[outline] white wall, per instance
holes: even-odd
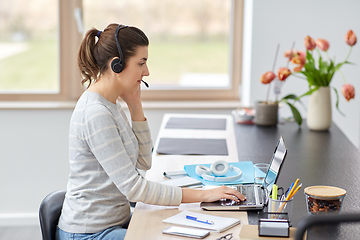
[[[261,75],[267,71],[272,70],[277,44],[280,44],[279,55],[277,59],[276,70],[282,66],[286,66],[286,59],[282,56],[286,49],[291,49],[292,43],[296,42],[295,49],[304,50],[303,40],[306,35],[316,38],[325,38],[330,42],[329,55],[332,59],[335,55],[337,63],[344,60],[350,48],[344,41],[344,35],[351,28],[360,40],[360,0],[346,0],[342,1],[332,0],[270,0],[245,0],[245,33],[244,50],[247,54],[244,58],[243,76],[250,84],[245,84],[242,95],[245,103],[252,104],[256,101],[265,99],[268,85],[263,85],[259,80]],[[336,96],[332,90],[332,112],[333,120],[348,137],[355,146],[359,148],[360,99],[358,94],[348,103],[341,94],[341,87],[343,83],[341,75],[338,71],[330,84],[338,89],[340,101],[339,105],[340,109],[347,117],[341,116],[335,107]],[[359,94],[360,86],[360,43],[358,42],[353,48],[349,61],[357,65],[345,65],[341,69],[347,81],[354,85],[355,89]],[[298,95],[305,93],[308,89],[307,81],[291,76],[286,81],[282,89],[282,96],[292,93]],[[280,109],[280,116],[291,116],[290,108],[286,105]],[[306,111],[302,106],[297,104],[302,116],[306,119]],[[308,97],[303,97],[302,101],[307,108]],[[270,98],[275,100],[274,93]]]

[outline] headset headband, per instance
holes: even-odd
[[[125,60],[123,58],[123,54],[121,49],[120,44],[118,40],[118,34],[121,29],[125,28],[129,27],[128,26],[120,24],[119,24],[117,28],[116,29],[115,34],[115,38],[118,51],[120,56],[119,56],[121,61]]]

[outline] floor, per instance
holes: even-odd
[[[24,227],[0,227],[0,240],[40,240],[42,239],[41,232],[39,226],[26,226]]]

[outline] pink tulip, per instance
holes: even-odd
[[[304,39],[304,44],[307,50],[312,50],[316,47],[316,43],[315,43],[314,39],[309,36],[306,36]]]
[[[351,46],[355,45],[357,41],[357,37],[356,36],[352,30],[349,30],[346,34],[344,38],[346,43]]]
[[[304,65],[305,65],[306,59],[304,56],[300,56],[300,55],[296,57],[295,56],[292,60],[292,64],[293,63],[297,65],[293,70],[293,71],[298,72],[300,72]]]
[[[298,50],[286,50],[284,54],[284,57],[289,58],[289,61],[293,60],[291,59],[298,56],[304,56],[302,57],[306,58],[306,53],[304,51]]]
[[[285,67],[282,67],[278,69],[278,79],[281,81],[285,81],[287,77],[291,75],[291,73],[290,69]]]
[[[276,75],[271,71],[267,71],[269,72],[264,73],[261,77],[260,81],[264,84],[267,84],[271,82],[275,79]]]
[[[294,51],[296,50],[286,50],[284,54],[284,57],[289,58],[289,61],[291,61],[291,60],[294,56]]]
[[[317,39],[316,41],[316,45],[319,49],[323,51],[327,51],[329,47],[329,42],[327,40],[323,39]]]
[[[304,58],[302,59],[306,59],[306,52],[305,52],[301,50],[297,51],[297,54],[298,56]]]
[[[348,101],[353,98],[354,98],[355,94],[355,90],[353,86],[354,85],[348,84],[344,84],[341,89],[342,94],[343,94],[347,101]]]

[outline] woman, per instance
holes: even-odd
[[[175,206],[181,203],[214,201],[224,198],[240,201],[245,199],[243,195],[233,189],[224,186],[209,190],[183,189],[148,181],[139,174],[138,169],[148,170],[151,166],[152,143],[148,124],[144,114],[140,98],[140,85],[144,76],[150,75],[147,65],[149,41],[145,34],[138,28],[114,24],[110,24],[103,32],[93,29],[89,30],[82,42],[79,50],[78,63],[83,79],[82,84],[88,83],[88,87],[78,101],[73,113],[70,124],[69,143],[69,150],[70,172],[67,191],[57,231],[57,239],[123,239],[131,216],[129,201],[135,202],[140,201],[150,204]],[[119,96],[127,104],[131,117],[131,126],[118,101]]]

